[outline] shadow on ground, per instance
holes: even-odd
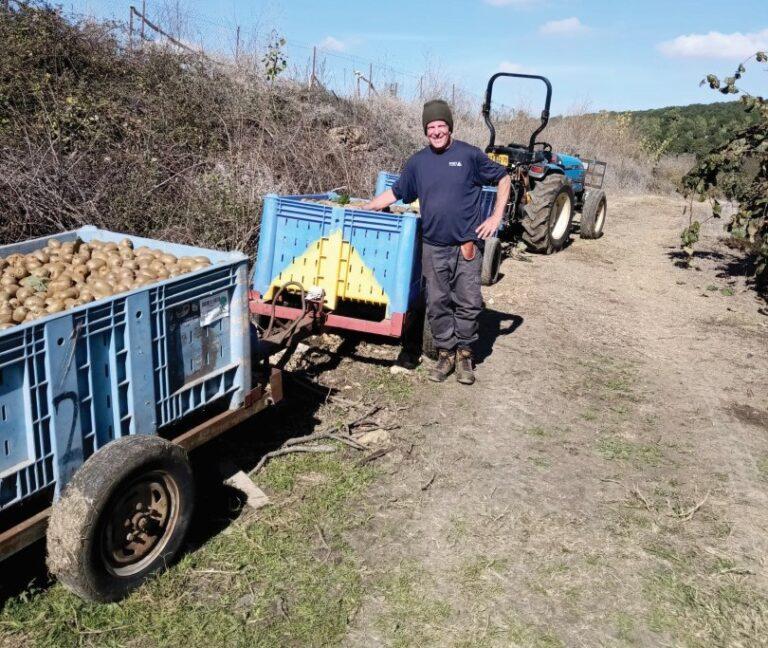
[[[474,350],[475,356],[475,363],[480,364],[492,354],[494,344],[497,338],[501,336],[505,336],[513,333],[522,325],[524,320],[521,316],[502,312],[486,308],[482,312],[479,319],[479,338]]]

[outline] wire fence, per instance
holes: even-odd
[[[319,85],[340,96],[362,100],[376,96],[396,97],[406,101],[418,101],[438,97],[444,98],[457,108],[477,112],[483,100],[482,96],[440,74],[429,71],[417,72],[400,69],[387,64],[366,59],[325,47],[301,42],[291,38],[282,39],[273,31],[267,40],[255,33],[247,33],[240,25],[223,23],[200,15],[166,16],[167,25],[161,16],[149,16],[145,0],[140,7],[130,5],[126,28],[129,46],[133,48],[151,44],[164,43],[205,57],[221,65],[265,67],[264,58],[270,43],[279,43],[279,55],[285,59],[285,68],[281,73],[309,87]],[[515,113],[512,107],[496,102],[494,110]]]

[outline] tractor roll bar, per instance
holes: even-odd
[[[496,79],[500,77],[509,77],[541,80],[546,86],[546,92],[545,107],[541,114],[541,124],[531,135],[528,148],[532,153],[536,138],[541,131],[545,128],[548,122],[551,101],[552,89],[550,81],[546,78],[542,76],[517,73],[500,72],[495,74],[489,79],[482,108],[482,114],[490,132],[490,138],[488,147],[493,147],[495,143],[495,128],[490,118],[491,101],[493,86]]]

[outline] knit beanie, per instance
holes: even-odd
[[[430,100],[424,104],[422,117],[423,127],[426,134],[428,124],[433,121],[442,120],[448,125],[450,132],[453,132],[453,117],[449,106],[444,100]]]

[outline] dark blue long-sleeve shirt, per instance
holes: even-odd
[[[459,140],[453,140],[448,148],[441,152],[436,152],[430,147],[426,147],[409,158],[401,175],[391,188],[395,196],[407,204],[419,198],[423,240],[429,244],[442,246],[459,244],[472,240],[479,240],[475,230],[483,220],[480,208],[481,191],[483,186],[497,183],[508,173],[504,167],[492,161],[479,149]]]

